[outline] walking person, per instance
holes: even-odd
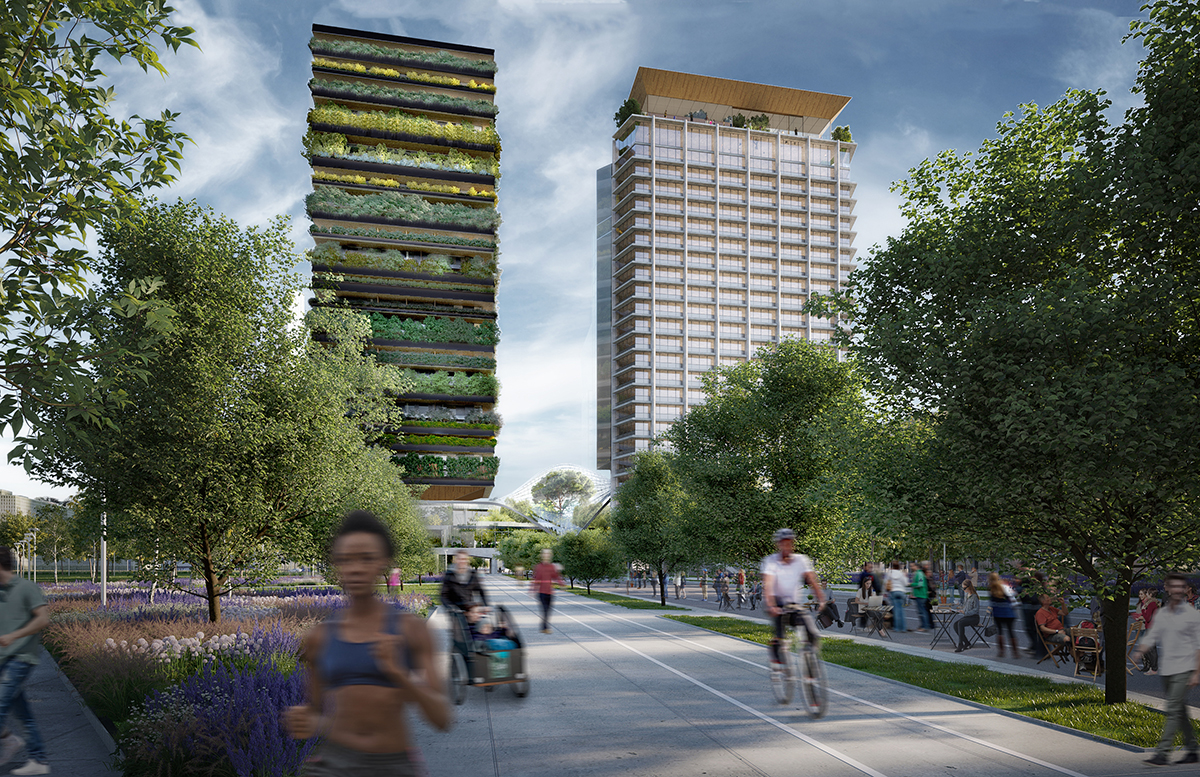
[[[414,704],[428,722],[443,731],[451,725],[450,706],[434,660],[432,640],[424,618],[401,612],[377,597],[376,582],[385,574],[395,550],[390,531],[370,512],[357,510],[346,515],[333,542],[330,556],[348,601],[345,607],[305,635],[301,654],[308,670],[308,704],[285,709],[282,720],[293,739],[321,738],[321,742],[300,773],[305,777],[336,777],[340,775],[368,773],[390,777],[414,777],[424,773],[424,764],[410,734],[407,708]]]
[[[13,572],[13,555],[10,548],[0,546],[0,728],[4,727],[10,711],[22,722],[26,735],[25,740],[9,731],[0,740],[0,765],[8,763],[24,745],[29,759],[9,773],[19,775],[38,775],[51,773],[41,735],[30,710],[23,684],[38,662],[40,650],[40,633],[49,623],[49,611],[46,599],[39,585]]]
[[[997,657],[1004,658],[1004,633],[1007,629],[1014,659],[1020,657],[1020,649],[1015,636],[1013,625],[1016,615],[1014,608],[1014,598],[1012,590],[1001,579],[997,573],[991,572],[988,579],[992,610],[993,620],[997,628],[996,637],[998,645],[998,652]]]
[[[541,604],[542,614],[541,631],[545,634],[552,633],[549,624],[549,618],[552,602],[554,586],[563,586],[564,582],[556,565],[552,563],[552,550],[544,547],[541,552],[541,561],[534,569],[533,585],[535,593]]]
[[[687,582],[685,573],[681,572],[679,576],[679,582],[680,598],[687,599],[687,590],[686,588]]]
[[[1138,593],[1138,604],[1133,615],[1133,620],[1147,630],[1152,627],[1154,616],[1159,608],[1155,589],[1148,585],[1142,587]],[[1158,674],[1158,655],[1156,647],[1150,646],[1144,653],[1144,659],[1139,669],[1149,675]]]
[[[904,609],[908,595],[908,579],[899,561],[893,561],[885,579],[885,587],[892,605],[893,623],[893,630],[897,632],[907,632],[907,627]]]
[[[957,644],[956,653],[966,651],[969,647],[969,640],[966,635],[966,628],[979,625],[980,619],[980,605],[978,596],[973,584],[964,574],[961,584],[965,600],[962,616],[953,624],[957,635]]]
[[[707,569],[705,568],[701,570],[700,577],[700,584],[702,596],[702,601],[707,601],[708,585],[708,580]]]
[[[744,569],[739,569],[737,575],[737,609],[742,609],[746,599],[745,592],[745,585],[746,579]]]
[[[1155,765],[1165,765],[1177,734],[1181,729],[1187,753],[1176,764],[1194,764],[1200,761],[1200,750],[1187,709],[1186,700],[1188,690],[1200,683],[1200,611],[1186,605],[1187,579],[1177,572],[1166,575],[1165,586],[1169,602],[1154,615],[1153,624],[1131,656],[1135,662],[1152,647],[1158,647],[1160,671],[1166,698],[1166,711],[1163,732],[1154,755],[1145,762]]]
[[[917,630],[922,633],[932,628],[931,617],[928,606],[929,602],[928,578],[921,566],[914,562],[911,566],[912,573],[911,586],[911,591],[919,619],[920,626]]]

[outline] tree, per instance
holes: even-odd
[[[748,119],[743,113],[738,113],[730,116],[728,119],[731,125],[736,128],[744,128],[748,126]]]
[[[861,405],[861,382],[850,362],[839,361],[833,349],[795,340],[786,340],[773,348],[760,350],[755,360],[709,371],[704,378],[705,403],[692,408],[664,435],[675,451],[675,468],[697,508],[687,516],[688,533],[698,558],[746,566],[772,552],[772,533],[786,525],[797,531],[797,548],[817,559],[841,557],[841,516],[828,504],[814,498],[820,484],[833,467],[830,429],[839,417]]]
[[[565,515],[569,508],[587,499],[593,492],[593,483],[587,475],[576,470],[560,469],[551,471],[533,486],[532,493],[534,500],[545,504],[560,516]]]
[[[638,100],[631,97],[623,103],[614,115],[614,121],[617,127],[622,126],[630,117],[642,114],[642,108]]]
[[[592,529],[578,532],[570,532],[559,538],[555,551],[555,556],[563,565],[563,574],[571,580],[573,586],[575,578],[583,582],[589,595],[591,585],[596,581],[620,575],[624,568],[618,549],[612,542],[608,532]]]
[[[109,113],[116,97],[100,68],[104,62],[132,60],[145,70],[167,74],[151,41],[156,38],[174,51],[182,44],[194,45],[191,28],[170,25],[173,8],[148,0],[11,0],[0,13],[0,231],[0,255],[5,263],[0,278],[0,429],[10,427],[16,435],[27,425],[37,425],[44,410],[55,407],[94,426],[110,426],[106,419],[111,408],[128,402],[128,397],[103,382],[95,368],[102,364],[117,365],[134,376],[156,342],[171,329],[170,310],[152,298],[157,284],[148,276],[133,278],[124,286],[103,298],[85,288],[92,263],[83,247],[64,247],[71,241],[82,243],[90,228],[128,216],[135,198],[174,179],[186,136],[171,129],[176,115],[165,110],[157,119],[118,120]],[[121,341],[103,341],[88,325],[97,306],[134,324],[134,336]],[[40,456],[28,438],[18,437],[11,459]]]
[[[6,513],[0,515],[0,547],[7,547],[11,548],[25,536],[34,526],[34,517],[23,513]]]
[[[749,117],[746,121],[748,127],[757,130],[768,130],[770,126],[770,117],[766,113]]]
[[[516,530],[499,541],[498,548],[501,561],[507,568],[515,570],[520,567],[529,572],[539,562],[541,550],[545,548],[553,548],[555,544],[555,537],[540,531],[532,530]]]
[[[71,508],[67,505],[55,503],[47,503],[38,507],[34,521],[38,530],[37,538],[40,555],[51,558],[54,564],[55,583],[58,584],[59,570],[59,562],[61,555],[71,547]]]
[[[682,518],[695,507],[673,468],[672,454],[656,451],[645,451],[635,454],[629,478],[619,487],[614,499],[615,505],[610,515],[611,537],[626,561],[638,561],[648,565],[659,580],[660,604],[666,606],[665,580],[670,571],[688,558],[689,542]]]
[[[831,139],[836,141],[845,142],[853,142],[850,129],[847,124],[846,126],[839,126],[834,128],[831,134]]]
[[[98,439],[67,417],[54,427],[60,453],[38,466],[42,478],[69,482],[87,490],[92,504],[110,512],[109,535],[131,542],[151,578],[174,588],[173,562],[188,562],[203,582],[211,620],[220,618],[220,596],[235,587],[274,576],[282,557],[323,558],[331,529],[346,507],[372,507],[402,535],[401,547],[418,556],[429,552],[422,547],[424,534],[386,449],[367,449],[364,436],[399,420],[392,393],[402,389],[395,372],[362,355],[370,324],[347,311],[320,311],[308,321],[324,333],[325,344],[314,343],[309,328],[292,322],[290,307],[299,282],[289,273],[295,259],[282,218],[263,230],[245,229],[190,202],[171,205],[149,205],[128,220],[105,227],[102,283],[120,289],[128,278],[155,273],[164,278],[163,295],[178,312],[178,326],[148,369],[152,380],[144,382],[119,373],[112,378],[133,402],[113,416],[120,432]],[[126,322],[110,317],[99,330],[119,337]]]
[[[899,186],[909,226],[870,258],[839,303],[855,320],[856,337],[846,342],[898,416],[925,413],[935,433],[919,453],[918,468],[931,476],[923,519],[936,531],[985,530],[998,555],[1040,564],[1061,577],[1078,575],[1101,597],[1109,666],[1122,666],[1128,602],[1133,581],[1169,568],[1195,568],[1200,551],[1189,539],[1200,531],[1200,404],[1194,401],[1200,380],[1196,318],[1196,213],[1200,211],[1200,173],[1194,164],[1200,127],[1195,75],[1200,69],[1200,4],[1152,3],[1147,20],[1133,27],[1148,45],[1137,83],[1148,99],[1115,129],[1103,117],[1107,104],[1097,94],[1074,92],[1045,109],[1024,105],[1020,118],[1009,114],[975,155],[942,154],[917,166]],[[1106,677],[1106,702],[1125,701],[1125,674],[1111,671]]]

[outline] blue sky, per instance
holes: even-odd
[[[595,170],[609,161],[613,113],[627,95],[639,65],[840,94],[853,98],[836,123],[849,125],[859,146],[854,160],[859,258],[904,227],[890,185],[923,159],[949,147],[968,151],[993,134],[1002,115],[1024,103],[1049,104],[1070,88],[1107,90],[1116,120],[1136,99],[1129,93],[1141,54],[1138,42],[1121,45],[1139,2],[1023,2],[1000,0],[656,0],[546,3],[533,0],[174,0],[178,22],[196,28],[201,49],[162,54],[171,75],[164,79],[119,66],[107,70],[117,90],[116,113],[154,115],[166,107],[181,114],[178,126],[192,136],[179,181],[159,196],[194,198],[246,224],[263,224],[278,213],[290,215],[298,253],[309,247],[303,201],[310,181],[300,143],[310,102],[308,41],[313,22],[488,47],[496,50],[498,126],[503,139],[500,322],[504,336],[498,352],[501,410],[506,422],[496,453],[503,459],[495,494],[504,495],[541,470],[565,462],[595,468]],[[0,487],[31,496],[70,494],[30,480],[19,467],[0,468]]]

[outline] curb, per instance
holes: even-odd
[[[99,737],[107,750],[110,758],[117,754],[118,748],[110,733],[98,719],[90,708],[82,698],[69,679],[62,670],[53,656],[43,647],[42,652],[45,657],[53,666],[55,671],[68,695],[77,703],[82,710],[85,718]]]

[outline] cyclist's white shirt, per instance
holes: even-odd
[[[804,554],[793,553],[786,564],[782,561],[779,552],[764,558],[760,571],[763,576],[772,575],[774,588],[772,592],[777,602],[798,602],[798,595],[805,573],[812,571],[811,560]]]

